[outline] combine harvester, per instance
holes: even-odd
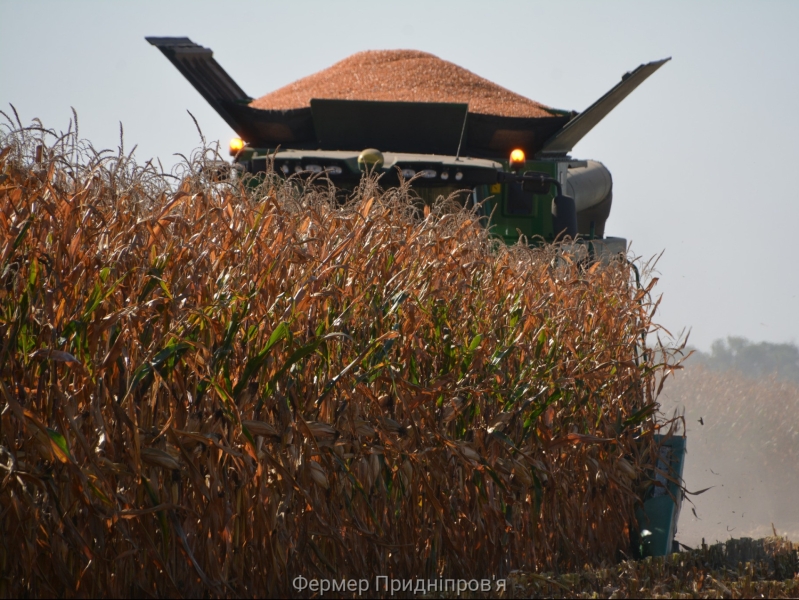
[[[159,49],[240,137],[232,140],[229,148],[236,168],[252,174],[264,173],[273,160],[274,169],[286,176],[325,177],[343,191],[354,188],[367,170],[381,174],[381,183],[389,187],[409,178],[421,199],[429,203],[440,197],[467,190],[466,202],[481,206],[489,231],[509,244],[517,243],[522,235],[533,245],[569,238],[606,258],[626,254],[627,240],[603,234],[612,203],[612,180],[609,170],[599,161],[573,159],[568,152],[617,105],[670,58],[647,63],[624,75],[619,83],[582,113],[552,109],[513,93],[433,55],[410,51],[384,51],[359,53],[325,70],[256,100],[248,96],[213,58],[213,52],[184,37],[147,37],[147,41]],[[682,497],[681,485],[685,450],[685,437],[672,437],[662,443],[653,478],[661,484],[650,487],[638,512],[640,544],[634,544],[642,555],[662,556],[678,548],[674,540]]]

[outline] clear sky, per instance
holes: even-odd
[[[674,59],[651,77],[574,148],[574,157],[602,160],[614,175],[614,204],[605,232],[631,239],[635,254],[648,258],[665,251],[658,264],[662,302],[657,320],[674,333],[691,327],[691,343],[705,350],[714,339],[736,334],[758,341],[799,342],[799,270],[796,258],[799,228],[799,34],[799,2],[719,2],[458,1],[344,2],[311,0],[272,2],[151,1],[121,2],[0,1],[0,110],[13,103],[26,123],[36,116],[48,127],[65,130],[73,107],[79,114],[81,135],[100,147],[117,148],[120,122],[124,124],[126,148],[138,143],[136,155],[140,162],[158,156],[166,166],[198,145],[199,137],[187,109],[196,116],[207,138],[226,144],[234,134],[158,50],[144,41],[145,35],[184,36],[213,49],[216,58],[250,96],[257,97],[364,49],[410,48],[431,52],[521,94],[554,107],[582,111],[617,82],[621,75],[642,63],[669,56]]]

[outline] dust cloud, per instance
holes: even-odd
[[[693,492],[710,487],[708,491],[696,496],[689,496],[682,504],[677,540],[694,548],[704,539],[709,543],[734,538],[749,537],[758,538],[773,535],[772,524],[778,535],[787,536],[794,541],[799,540],[799,382],[775,374],[754,376],[735,369],[713,369],[700,361],[688,359],[685,369],[677,372],[668,380],[660,397],[662,411],[670,416],[676,411],[684,413],[687,430],[687,454],[684,475],[686,488]]]

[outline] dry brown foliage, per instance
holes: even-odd
[[[558,576],[533,574],[521,572],[513,573],[509,579],[507,597],[597,598],[795,598],[799,592],[799,561],[797,557],[798,546],[783,538],[771,537],[757,540],[747,538],[736,539],[695,550],[642,561],[624,561],[611,568],[593,569]]]
[[[2,139],[0,198],[0,395],[0,477],[0,595],[225,596],[286,595],[296,575],[331,578],[505,576],[514,568],[560,570],[613,561],[628,548],[634,506],[653,437],[657,377],[669,369],[638,353],[641,336],[654,329],[649,289],[636,288],[627,262],[583,266],[552,249],[506,248],[491,241],[471,211],[434,207],[419,218],[407,188],[382,192],[367,178],[345,206],[335,206],[333,190],[271,175],[259,186],[212,182],[198,162],[188,165],[175,188],[151,166],[138,167],[121,152],[115,157],[90,152],[70,135],[53,142],[43,130],[8,130]]]

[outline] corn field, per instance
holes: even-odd
[[[588,264],[556,249],[500,246],[485,232],[477,212],[446,198],[423,208],[409,186],[384,190],[368,175],[346,200],[323,180],[281,179],[271,172],[261,181],[218,181],[207,167],[209,152],[201,150],[171,175],[120,152],[97,152],[76,135],[11,124],[4,128],[0,145],[0,558],[0,596],[286,596],[293,577],[504,577],[514,570],[559,572],[614,563],[629,553],[636,500],[651,481],[644,471],[655,449],[659,387],[676,365],[670,351],[641,352],[643,337],[656,331],[651,275],[639,287],[627,261]]]

